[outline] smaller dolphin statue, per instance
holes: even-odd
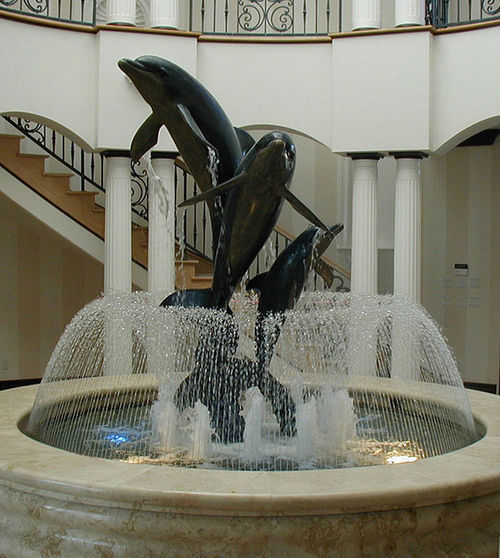
[[[338,224],[331,227],[325,232],[314,226],[309,227],[283,250],[271,267],[268,272],[258,275],[247,283],[247,290],[255,290],[259,291],[258,315],[255,332],[256,342],[256,354],[260,370],[266,370],[272,357],[275,345],[279,336],[280,326],[276,325],[276,331],[270,336],[264,332],[264,321],[269,314],[280,315],[279,323],[284,321],[284,312],[294,307],[303,290],[311,269],[318,268],[323,272],[324,266],[318,266],[322,256],[332,241],[343,229],[343,225]]]

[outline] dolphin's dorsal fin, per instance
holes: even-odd
[[[246,171],[242,173],[237,175],[225,182],[221,184],[214,188],[210,189],[195,196],[179,204],[178,207],[180,208],[188,206],[193,205],[202,201],[206,201],[214,198],[223,194],[232,188],[237,187],[241,185],[246,182],[248,176]]]
[[[192,115],[189,109],[184,105],[178,103],[177,107],[179,111],[187,126],[191,129],[194,134],[198,139],[205,147],[209,147],[217,152],[216,148],[208,141],[199,127]]]
[[[282,194],[285,199],[290,203],[295,210],[312,223],[326,231],[330,230],[324,223],[295,196],[285,186],[282,190]]]
[[[163,122],[153,113],[147,118],[137,131],[132,141],[131,148],[131,157],[134,162],[136,162],[158,142],[158,135]]]
[[[242,150],[242,155],[245,156],[248,151],[252,148],[255,143],[255,141],[249,133],[242,128],[234,127],[236,134]]]

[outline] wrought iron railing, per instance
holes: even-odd
[[[96,8],[97,0],[0,0],[0,8],[8,11],[60,21],[94,26],[96,21]]]
[[[343,27],[342,0],[189,0],[188,19],[189,30],[205,33],[226,34],[286,35],[324,35],[335,32],[341,32]]]
[[[426,23],[437,28],[443,28],[472,23],[485,21],[500,18],[500,0],[426,0]]]

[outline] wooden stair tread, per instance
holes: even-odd
[[[17,152],[17,156],[21,158],[36,159],[48,159],[49,157],[49,155],[42,154],[22,153],[19,152],[18,154]]]
[[[43,176],[54,177],[65,177],[70,178],[74,176],[75,175],[71,173],[55,172],[46,171],[42,173]]]

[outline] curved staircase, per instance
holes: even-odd
[[[95,203],[99,191],[77,191],[70,188],[71,173],[49,172],[45,171],[45,163],[50,155],[23,153],[21,149],[21,140],[26,139],[20,134],[0,134],[0,165],[24,184],[69,217],[104,241],[105,217],[105,208]],[[211,285],[213,268],[212,261],[203,258],[186,248],[184,260],[176,260],[177,267],[176,276],[176,288],[206,288]],[[132,224],[132,260],[147,270],[148,263],[148,228]],[[179,258],[181,252],[177,246]]]

